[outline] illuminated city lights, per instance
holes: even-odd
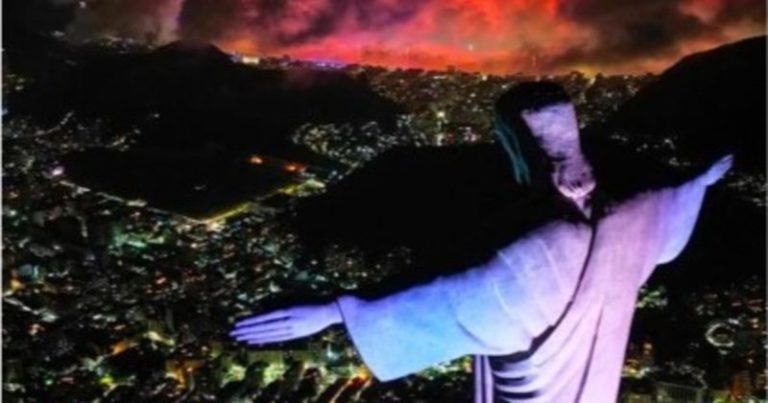
[[[250,159],[250,163],[259,165],[264,163],[264,159],[259,156],[252,156]]]
[[[300,122],[285,141],[320,160],[258,149],[236,150],[238,169],[291,178],[268,192],[242,195],[236,202],[193,217],[158,207],[142,195],[124,195],[76,183],[62,161],[68,153],[92,149],[129,150],[137,144],[142,132],[168,116],[167,110],[152,110],[129,123],[135,129],[112,131],[108,117],[94,118],[65,109],[57,124],[15,114],[12,102],[3,123],[3,139],[4,391],[11,401],[256,401],[268,391],[304,384],[308,402],[326,392],[355,401],[445,401],[469,401],[471,359],[461,359],[394,383],[382,384],[370,375],[340,328],[309,341],[280,345],[273,351],[232,345],[224,332],[236,319],[263,310],[280,298],[301,295],[323,296],[370,287],[413,268],[413,252],[405,246],[370,256],[359,248],[334,243],[309,252],[291,225],[294,204],[328,191],[390,150],[407,147],[418,149],[493,144],[489,117],[493,99],[516,82],[547,78],[539,75],[499,75],[461,71],[495,57],[488,37],[456,31],[466,38],[450,72],[444,59],[456,49],[438,49],[436,43],[412,47],[406,62],[403,46],[379,54],[364,46],[357,57],[341,42],[330,43],[327,55],[301,45],[285,49],[295,56],[315,56],[312,62],[264,55],[285,50],[256,51],[240,58],[237,72],[263,70],[293,73],[317,68],[367,80],[373,91],[405,107],[390,126],[377,121],[347,122]],[[763,278],[744,278],[727,285],[689,290],[650,284],[638,298],[638,338],[626,353],[625,372],[630,381],[695,385],[704,378],[713,394],[756,395],[764,387],[765,311]],[[572,73],[549,77],[564,85],[574,98],[584,126],[603,120],[658,76],[592,74]],[[670,134],[657,138],[609,133],[610,140],[644,152],[659,161],[685,167],[688,162],[676,152],[683,146]],[[744,210],[765,207],[765,176],[736,172],[720,190],[738,199]],[[23,92],[36,85],[30,74],[3,68],[4,91]],[[91,56],[104,52],[123,52],[125,41],[113,40],[88,47]],[[667,326],[683,323],[684,331],[672,330],[662,339],[643,340],[659,322]],[[361,60],[395,66],[436,67],[442,71],[422,71],[346,64]],[[717,268],[715,263],[701,262],[674,270],[697,273]],[[681,338],[671,359],[666,338]],[[640,387],[635,391],[628,380],[627,395],[651,396]],[[549,8],[535,4],[545,20]],[[73,65],[85,62],[66,52]],[[283,401],[302,401],[284,393]],[[464,52],[481,56],[469,61]]]

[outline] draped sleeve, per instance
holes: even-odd
[[[338,301],[346,327],[363,360],[377,378],[384,382],[420,371],[430,366],[470,354],[501,355],[528,350],[533,340],[555,321],[571,298],[588,245],[590,231],[588,226],[562,222],[556,222],[536,231],[501,250],[487,263],[458,274],[439,278],[430,283],[405,290],[377,300],[368,301],[352,296],[341,296]]]
[[[699,214],[707,187],[699,177],[697,177],[676,187],[662,189],[657,196],[659,206],[658,211],[659,245],[657,263],[662,264],[672,261],[680,254],[689,241]]]

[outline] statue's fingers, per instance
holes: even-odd
[[[257,338],[247,341],[247,345],[261,344],[265,344],[274,343],[291,340],[297,338],[297,336],[291,333],[285,333],[281,334],[278,334],[271,336],[261,338]]]
[[[289,317],[289,313],[285,310],[279,310],[268,313],[251,317],[247,319],[239,321],[235,325],[236,328],[247,326],[259,323],[280,320],[285,319]]]
[[[734,155],[730,154],[723,157],[717,161],[711,166],[707,172],[706,177],[707,184],[711,185],[718,181],[732,168],[733,162],[733,156]]]
[[[722,168],[727,170],[728,169],[732,166],[733,162],[733,156],[734,155],[730,154],[723,157],[719,160],[716,163],[716,165]]]
[[[271,322],[266,324],[259,324],[246,327],[242,327],[230,332],[230,336],[237,337],[249,335],[254,335],[266,333],[273,332],[277,330],[282,331],[286,331],[291,328],[282,322],[273,323],[275,322]]]
[[[261,339],[274,336],[281,335],[295,334],[296,332],[291,329],[274,329],[264,332],[249,334],[245,334],[234,338],[238,341],[247,341],[252,340]]]
[[[734,160],[733,154],[729,154],[722,159],[721,160],[722,165],[725,172],[726,172],[732,168]]]
[[[289,329],[273,329],[269,331],[243,335],[236,337],[236,341],[247,341],[266,338],[278,335],[292,334],[296,333]]]

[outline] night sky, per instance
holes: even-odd
[[[657,72],[667,67],[684,55],[765,32],[766,4],[762,0],[388,0],[36,0],[48,2],[56,7],[72,9],[63,29],[71,39],[90,39],[106,36],[128,37],[160,43],[178,39],[189,39],[215,43],[226,50],[251,54],[288,55],[305,59],[439,69],[451,66],[464,70],[503,73],[523,72],[532,73],[565,72],[576,69],[586,72],[627,73]]]
[[[667,67],[684,55],[765,32],[766,5],[762,0],[402,0],[85,0],[44,0],[60,7],[75,8],[64,29],[71,39],[89,39],[107,35],[155,41],[161,43],[181,38],[212,42],[227,50],[252,54],[289,55],[301,58],[407,67],[444,68],[451,65],[464,70],[504,73],[524,71],[530,73],[566,72],[576,68],[585,72],[630,73],[657,72]]]

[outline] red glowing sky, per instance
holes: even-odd
[[[657,72],[667,67],[684,55],[747,37],[765,33],[765,2],[761,0],[268,0],[89,0],[69,26],[72,37],[90,37],[103,34],[146,38],[149,30],[161,41],[183,38],[212,42],[227,50],[250,54],[290,55],[301,58],[405,67],[441,69],[451,66],[464,70],[497,73],[544,73],[577,70],[588,72],[626,73]]]

